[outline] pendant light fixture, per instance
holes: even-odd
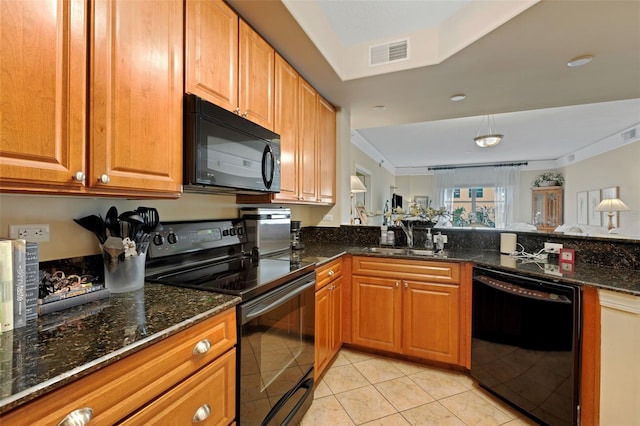
[[[485,118],[482,119],[478,133],[474,140],[479,147],[483,148],[492,147],[500,143],[504,135],[498,133],[495,129],[495,121],[492,115],[488,115],[487,117],[488,132],[481,134]]]

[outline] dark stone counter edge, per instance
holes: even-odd
[[[621,280],[615,280],[613,285],[602,281],[599,277],[609,280],[617,274],[625,273],[634,274],[639,271],[604,267],[596,265],[588,268],[590,272],[598,270],[597,276],[584,277],[567,274],[560,276],[555,276],[530,270],[523,270],[502,265],[492,257],[499,259],[500,253],[496,251],[486,250],[474,250],[452,251],[445,250],[446,256],[426,256],[402,254],[398,255],[390,255],[382,253],[373,253],[362,247],[343,247],[315,245],[309,245],[305,250],[309,256],[318,259],[315,265],[320,266],[345,254],[375,257],[383,257],[399,259],[410,259],[428,261],[459,262],[471,262],[479,266],[483,266],[508,272],[514,272],[553,281],[561,281],[582,286],[587,286],[636,296],[640,296],[640,279],[636,286],[627,287],[617,286]],[[586,269],[587,265],[579,264],[575,268]]]
[[[238,297],[234,297],[228,301],[188,319],[174,325],[152,335],[92,361],[70,370],[65,373],[52,378],[32,387],[4,399],[0,400],[0,415],[14,408],[24,404],[36,398],[92,373],[113,363],[127,356],[135,353],[149,346],[167,338],[202,321],[218,314],[237,305],[242,300]]]

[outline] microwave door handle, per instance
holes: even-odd
[[[263,152],[262,161],[262,176],[265,187],[268,189],[272,186],[275,170],[275,161],[273,153],[271,147],[267,144]],[[267,180],[267,157],[271,158],[270,159],[270,175]]]

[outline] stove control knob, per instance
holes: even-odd
[[[175,233],[171,233],[167,236],[167,240],[169,244],[175,244],[178,242],[178,238],[176,234]]]
[[[153,241],[154,245],[159,246],[163,245],[164,243],[164,238],[161,234],[157,234],[153,237]]]
[[[231,228],[229,231],[229,233],[231,236],[235,236],[236,234],[236,230],[235,228]]]

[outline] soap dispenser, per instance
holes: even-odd
[[[425,248],[432,251],[434,247],[433,238],[432,234],[431,233],[431,229],[429,228],[428,227],[427,232],[425,244]]]

